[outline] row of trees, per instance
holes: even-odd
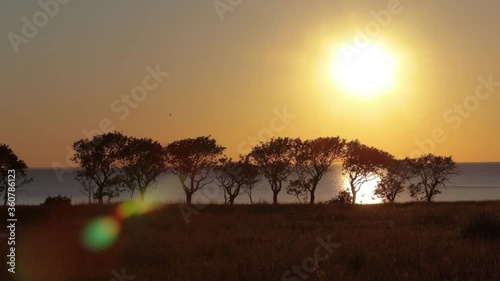
[[[142,201],[147,191],[161,174],[171,172],[178,178],[185,193],[187,203],[191,205],[193,194],[215,181],[223,189],[226,204],[232,204],[241,193],[247,193],[252,204],[252,191],[257,183],[264,179],[268,182],[273,195],[273,204],[277,204],[279,193],[283,190],[299,199],[314,204],[317,186],[324,176],[331,171],[333,163],[342,163],[343,174],[348,178],[349,190],[340,193],[336,200],[355,203],[357,195],[368,181],[380,180],[374,194],[387,202],[394,202],[401,193],[408,189],[411,196],[419,200],[432,201],[435,196],[441,193],[450,176],[459,173],[456,163],[449,157],[436,156],[431,154],[412,159],[396,159],[387,152],[362,144],[358,140],[348,141],[339,137],[327,137],[304,141],[297,138],[274,138],[253,148],[249,154],[233,159],[224,156],[225,148],[209,136],[179,140],[163,146],[158,142],[151,139],[130,137],[118,132],[113,132],[95,136],[91,139],[81,139],[73,144],[74,154],[72,159],[80,167],[75,178],[82,184],[84,193],[88,198],[89,203],[106,203],[117,197],[123,192],[128,191],[132,197],[137,190]],[[27,164],[19,159],[8,145],[0,144],[0,194],[4,191],[4,206],[7,198],[8,176],[8,169],[15,169],[17,174],[17,187],[33,181],[27,174]]]
[[[155,183],[158,176],[167,171],[167,162],[165,149],[159,142],[144,138],[129,137],[119,133],[116,132],[95,136],[92,140],[84,139],[78,141],[73,144],[73,148],[75,153],[71,160],[78,164],[80,168],[77,173],[76,180],[82,184],[84,194],[88,196],[89,203],[94,202],[101,204],[109,202],[113,198],[117,197],[124,191],[129,191],[132,197],[135,191],[139,191],[141,200],[143,200],[148,187]]]
[[[450,176],[455,175],[459,175],[460,171],[451,157],[442,157],[429,154],[413,159],[407,158],[400,160],[393,160],[387,165],[379,183],[376,188],[374,194],[387,202],[394,202],[398,195],[408,189],[410,195],[418,200],[423,200],[428,202],[432,201],[435,196],[442,193],[442,189],[449,180]]]
[[[451,175],[459,173],[457,166],[451,157],[442,157],[429,154],[415,159],[396,159],[387,152],[362,144],[358,140],[348,141],[339,137],[327,137],[304,141],[297,138],[275,138],[254,147],[248,155],[242,155],[236,160],[224,156],[225,148],[209,136],[179,140],[163,146],[156,141],[125,136],[117,132],[113,132],[77,141],[73,146],[75,153],[72,160],[80,166],[76,179],[83,184],[85,193],[91,202],[106,203],[127,189],[133,195],[138,190],[142,201],[148,188],[153,185],[159,175],[170,171],[177,176],[186,195],[187,204],[192,204],[193,194],[215,181],[223,189],[226,203],[233,204],[238,195],[243,192],[247,193],[252,203],[251,193],[256,184],[263,178],[267,181],[273,194],[273,204],[278,204],[278,195],[283,189],[300,199],[315,204],[315,192],[320,181],[331,170],[334,163],[341,162],[343,172],[349,180],[350,203],[355,203],[357,194],[368,181],[380,179],[375,195],[391,203],[407,188],[412,196],[420,200],[431,201],[441,190]]]

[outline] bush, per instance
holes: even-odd
[[[71,206],[71,198],[64,196],[58,195],[56,196],[50,196],[46,198],[44,203],[41,205],[49,206],[58,205],[62,205]]]
[[[488,239],[488,240],[500,238],[500,220],[496,214],[490,213],[484,212],[486,213],[477,213],[470,216],[466,225],[462,230],[462,236],[469,239]]]
[[[347,190],[342,190],[344,191],[340,191],[337,196],[332,199],[328,201],[325,202],[328,204],[333,204],[337,203],[344,204],[351,204],[353,199],[351,193]]]

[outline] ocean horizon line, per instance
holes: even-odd
[[[478,164],[476,165],[500,164],[500,161],[482,161],[484,162],[478,161],[466,161],[462,162],[456,162],[457,164],[464,165],[473,165]],[[30,167],[27,169],[32,170],[39,169],[37,170],[56,169],[76,169],[80,168],[76,166],[74,167],[69,167],[65,166],[67,167]],[[331,166],[336,166],[341,165],[340,163],[335,163]]]

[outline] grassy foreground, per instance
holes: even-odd
[[[364,280],[413,280],[500,280],[500,245],[498,219],[500,215],[500,202],[482,202],[478,203],[448,203],[357,206],[334,205],[230,206],[210,205],[191,217],[191,222],[186,224],[177,205],[168,205],[150,214],[132,217],[126,220],[114,245],[102,252],[92,252],[83,247],[80,239],[82,228],[92,218],[111,214],[116,206],[83,206],[61,207],[19,206],[17,210],[17,260],[16,275],[6,274],[6,240],[1,241],[2,262],[0,280],[56,281],[65,280],[116,280],[205,280]],[[341,244],[326,250],[318,240],[325,241]],[[319,247],[322,261],[315,263],[313,258]],[[1,208],[2,215],[7,209]]]

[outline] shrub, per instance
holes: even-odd
[[[44,203],[41,205],[49,206],[58,205],[62,205],[71,206],[71,198],[64,196],[58,195],[56,196],[50,196],[46,198]]]
[[[337,196],[332,199],[328,201],[325,202],[328,204],[332,204],[336,203],[345,204],[351,204],[353,199],[352,195],[351,194],[348,190],[342,190],[344,191],[340,191]]]
[[[484,212],[482,213],[477,213],[470,216],[466,225],[462,230],[462,236],[469,239],[496,239],[500,238],[500,220],[497,215],[492,213]]]

